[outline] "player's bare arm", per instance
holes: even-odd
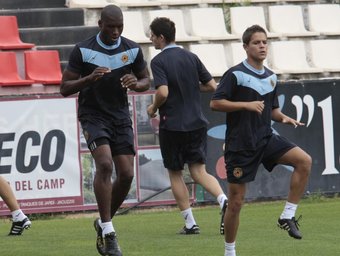
[[[147,68],[144,69],[144,70],[138,73],[134,74],[127,74],[122,77],[121,78],[121,83],[123,87],[138,92],[142,92],[148,90],[150,87],[150,82],[149,73]]]
[[[148,114],[151,118],[156,117],[156,113],[159,107],[167,100],[168,94],[168,86],[164,85],[162,85],[158,87],[156,91],[155,96],[154,102],[150,105],[148,107],[147,112]]]
[[[62,81],[60,88],[60,93],[65,97],[69,96],[78,92],[84,88],[91,85],[91,84],[104,76],[104,74],[109,73],[110,71],[111,70],[105,67],[97,67],[90,75],[80,78],[80,74],[66,70],[63,72]]]
[[[305,124],[298,121],[292,118],[287,116],[288,115],[283,114],[279,108],[277,108],[272,110],[272,120],[274,121],[283,123],[288,124],[294,125],[295,129],[297,126],[301,126],[305,125]]]
[[[264,108],[264,102],[262,101],[242,102],[235,102],[223,99],[224,100],[211,100],[210,104],[210,108],[215,111],[228,112],[232,112],[244,110],[252,111],[261,114]]]
[[[214,92],[216,90],[217,86],[216,81],[213,79],[210,80],[210,81],[204,84],[200,84],[200,91],[203,92]]]

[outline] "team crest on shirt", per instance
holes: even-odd
[[[123,54],[121,58],[121,60],[124,64],[125,63],[129,60],[129,58],[127,54]]]
[[[236,178],[241,178],[243,174],[243,172],[242,168],[238,167],[235,167],[233,171],[233,176]]]
[[[274,80],[270,80],[271,85],[274,89],[276,85],[276,84]]]

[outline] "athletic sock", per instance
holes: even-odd
[[[16,222],[24,220],[27,216],[23,213],[21,209],[17,209],[19,210],[16,210],[12,212],[11,211],[13,222]]]
[[[299,205],[291,203],[287,201],[285,205],[284,209],[280,217],[280,219],[292,219],[295,215],[295,211],[296,213],[297,207]]]
[[[224,256],[236,256],[235,243],[236,242],[229,243],[225,242],[225,252]]]
[[[116,231],[114,229],[111,221],[109,222],[101,222],[100,227],[101,225],[102,231],[102,236],[105,237],[105,235]]]
[[[195,225],[196,225],[196,223],[193,215],[192,210],[193,209],[189,208],[183,211],[181,211],[181,213],[185,221],[185,224],[186,228],[190,229],[191,228]]]
[[[223,208],[225,200],[227,200],[227,196],[224,194],[220,194],[217,198],[217,200],[219,204],[221,209]]]

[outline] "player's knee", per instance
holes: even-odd
[[[306,158],[305,163],[306,161],[305,165],[307,166],[308,170],[310,170],[312,165],[312,157],[308,154],[306,154]]]
[[[309,175],[311,170],[312,164],[312,159],[310,155],[306,153],[299,159],[299,160],[296,165],[297,169],[305,175]]]
[[[302,164],[306,170],[310,171],[312,164],[312,159],[310,155],[306,153],[303,158],[302,163]]]
[[[194,181],[199,184],[200,184],[202,180],[209,178],[207,173],[204,171],[201,171],[197,172],[191,172],[191,176]]]
[[[230,213],[235,214],[239,214],[241,210],[243,203],[243,201],[241,200],[229,200],[228,203],[228,210],[230,210]]]
[[[132,171],[126,171],[119,174],[119,181],[123,184],[130,185],[132,183],[134,176],[134,172]]]
[[[96,164],[97,173],[98,172],[100,172],[104,174],[109,174],[111,175],[113,169],[113,165],[112,161],[101,161]]]

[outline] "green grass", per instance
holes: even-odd
[[[284,206],[284,202],[249,203],[242,208],[241,221],[237,242],[237,256],[244,256],[329,256],[339,255],[340,222],[339,218],[340,208],[340,199],[315,198],[311,200],[303,200],[299,206],[297,216],[302,213],[301,230],[304,236],[302,240],[291,239],[286,232],[276,228],[276,221]],[[224,256],[224,241],[222,236],[218,234],[220,216],[218,206],[194,207],[195,218],[201,229],[201,235],[183,236],[175,234],[183,225],[182,217],[176,208],[147,211],[132,211],[128,214],[115,217],[114,223],[118,236],[120,245],[125,256],[195,256],[199,255],[216,256]],[[95,247],[95,233],[92,226],[93,221],[96,214],[76,215],[69,214],[48,218],[43,216],[34,220],[32,228],[24,232],[21,237],[7,237],[11,222],[7,219],[0,219],[0,256],[20,255],[31,256],[42,256],[56,255],[60,256],[75,255],[80,256],[97,255]]]

